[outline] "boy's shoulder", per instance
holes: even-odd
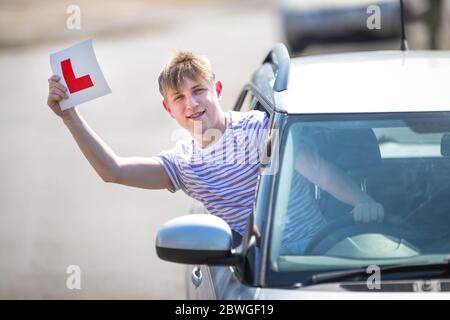
[[[256,110],[252,110],[244,112],[234,111],[228,111],[231,115],[232,122],[232,126],[236,128],[240,128],[245,129],[252,127],[264,127],[267,123],[268,117],[266,113],[262,111]]]

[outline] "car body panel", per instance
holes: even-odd
[[[337,299],[344,300],[406,300],[422,299],[439,300],[450,300],[450,291],[445,292],[441,291],[441,281],[428,282],[428,287],[432,289],[427,292],[423,289],[426,283],[425,281],[393,281],[382,284],[380,289],[367,289],[367,284],[363,282],[357,283],[330,283],[297,288],[267,288],[255,287],[242,284],[236,276],[232,267],[211,267],[203,265],[201,267],[204,274],[204,283],[196,289],[192,283],[187,282],[188,295],[188,299],[213,300],[323,300],[333,300]],[[403,292],[390,292],[394,286],[405,291]],[[193,266],[187,266],[187,277],[192,273]],[[354,292],[348,289],[352,284],[354,287]]]
[[[289,113],[303,114],[338,113],[402,112],[441,111],[450,110],[450,95],[444,94],[447,90],[448,76],[450,72],[450,52],[423,52],[380,51],[376,52],[337,54],[292,59],[289,87],[296,89],[286,91],[282,109]]]
[[[218,267],[202,265],[200,266],[187,266],[186,273],[187,298],[195,300],[197,299],[202,300],[253,300],[257,298],[260,288],[245,285],[239,280],[233,267]],[[201,268],[203,279],[202,283],[197,287],[189,280],[194,268],[199,268]]]
[[[446,300],[450,299],[450,292],[427,292],[425,293],[421,291],[417,292],[380,292],[375,289],[370,291],[363,292],[359,291],[346,291],[342,289],[341,284],[326,284],[302,288],[300,289],[271,289],[267,288],[261,289],[258,293],[257,299],[266,300],[337,300],[335,299],[344,300],[411,300],[418,299],[422,300],[426,299],[433,300]]]

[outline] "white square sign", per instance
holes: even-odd
[[[70,98],[61,100],[59,103],[61,110],[65,110],[80,104],[110,93],[111,91],[98,64],[93,48],[91,39],[89,39],[65,49],[57,52],[50,55],[50,63],[53,74],[60,76],[60,83],[67,87],[67,94]]]

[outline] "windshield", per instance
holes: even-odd
[[[271,271],[278,272],[321,271],[362,267],[372,265],[401,264],[445,259],[450,251],[450,164],[449,151],[450,113],[409,113],[356,115],[290,116],[287,127],[283,134],[280,152],[280,170],[278,174],[271,234],[269,260]]]

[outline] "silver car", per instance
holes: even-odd
[[[187,298],[195,299],[450,299],[450,93],[448,89],[448,76],[450,72],[450,52],[416,51],[383,51],[327,55],[290,59],[286,47],[279,43],[270,53],[245,87],[235,107],[239,111],[257,109],[268,113],[270,120],[267,139],[269,160],[261,168],[255,197],[254,214],[249,217],[247,229],[240,245],[233,249],[232,231],[225,222],[200,208],[200,213],[183,216],[167,222],[159,231],[156,240],[157,255],[164,260],[187,264]],[[286,252],[284,248],[287,231],[299,237],[309,222],[301,220],[307,208],[291,207],[298,188],[295,161],[302,140],[311,140],[319,155],[342,170],[360,186],[361,190],[383,205],[385,214],[382,222],[355,223],[350,213],[352,208],[307,180],[306,191],[310,194],[327,223],[315,233],[302,254]]]

